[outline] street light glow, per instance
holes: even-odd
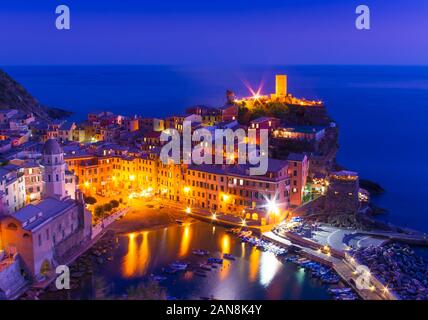
[[[279,215],[279,209],[278,205],[275,200],[267,200],[267,204],[266,205],[268,212],[268,213],[272,213],[276,215]]]
[[[188,206],[185,210],[186,213],[189,214],[191,213],[191,208],[189,207]]]

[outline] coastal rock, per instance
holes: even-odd
[[[57,119],[70,116],[73,113],[57,108],[50,108],[42,105],[33,97],[28,93],[26,89],[13,79],[5,72],[0,69],[0,109],[16,109],[28,113],[33,113],[37,118],[47,120]]]
[[[392,289],[403,299],[415,299],[423,297],[428,291],[428,283],[427,279],[428,271],[428,265],[421,257],[417,256],[411,248],[397,243],[393,243],[382,247],[375,247],[371,246],[364,249],[359,249],[354,252],[354,257],[363,264],[367,265],[372,272],[378,274],[378,278],[386,284]]]

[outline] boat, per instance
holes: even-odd
[[[179,219],[176,219],[176,223],[179,223],[177,224],[182,225],[183,223],[183,221]]]
[[[261,245],[257,245],[256,247],[257,249],[265,252],[266,251],[268,250],[264,247],[266,246]]]
[[[167,279],[167,277],[158,275],[151,275],[151,278],[155,281],[159,282],[163,281]]]
[[[333,294],[337,294],[348,293],[352,292],[352,289],[347,287],[345,288],[329,288],[328,291]]]
[[[208,255],[211,253],[208,250],[196,249],[191,252],[194,254],[200,256]]]
[[[340,278],[336,275],[326,274],[321,277],[321,279],[322,281],[327,284],[337,284],[340,280]]]
[[[193,250],[192,252],[194,255],[203,256],[206,254],[204,250]]]
[[[186,263],[184,263],[176,261],[177,262],[174,262],[170,264],[170,268],[180,271],[185,270],[187,268],[188,264]]]
[[[233,255],[226,253],[224,253],[223,256],[224,259],[231,260],[236,260],[236,259]]]
[[[221,264],[223,263],[223,259],[219,258],[209,257],[211,258],[208,258],[207,262],[213,264]]]
[[[203,270],[211,271],[212,270],[211,265],[207,264],[202,264],[202,263],[198,266]]]
[[[341,294],[334,297],[335,300],[358,300],[358,297],[353,293],[344,293],[346,294]]]

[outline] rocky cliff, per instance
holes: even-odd
[[[5,72],[0,69],[0,109],[17,109],[26,112],[32,112],[36,117],[48,120],[66,117],[71,115],[71,112],[56,108],[48,107],[40,104],[26,89],[13,79]]]

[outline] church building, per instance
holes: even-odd
[[[31,277],[42,279],[58,265],[66,262],[69,257],[83,244],[91,239],[92,218],[91,214],[85,207],[82,193],[74,187],[74,191],[66,187],[67,174],[63,151],[56,139],[49,139],[44,144],[41,164],[43,168],[44,191],[41,202],[29,204],[11,215],[3,216],[0,221],[0,242],[6,255],[12,257],[18,254],[22,258],[25,268]]]

